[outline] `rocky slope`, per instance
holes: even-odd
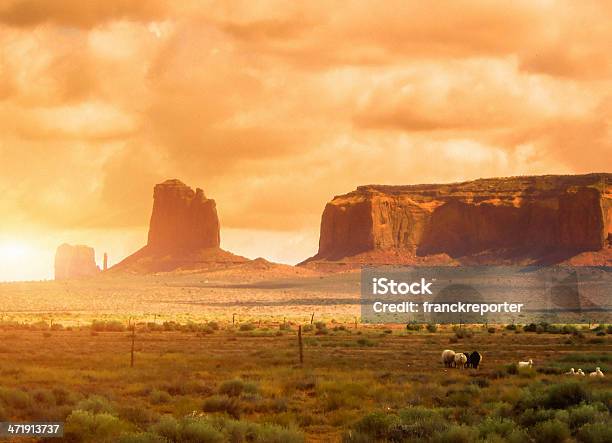
[[[95,253],[93,248],[82,245],[76,245],[62,244],[57,248],[55,258],[55,280],[63,280],[90,277],[99,273],[100,271],[95,262]]]
[[[150,221],[147,245],[112,268],[111,272],[124,271],[139,273],[164,272],[178,270],[207,269],[222,267],[247,262],[246,258],[235,255],[220,248],[220,227],[214,200],[206,198],[202,189],[198,188],[194,190],[180,181],[173,179],[154,186],[152,215]]]
[[[384,263],[426,263],[430,264],[453,263],[491,264],[556,263],[578,256],[587,264],[599,264],[612,263],[609,245],[612,238],[612,174],[596,174],[565,176],[533,176],[483,179],[461,183],[396,186],[371,185],[358,187],[355,191],[336,197],[326,205],[322,218],[318,254],[303,263],[321,267],[329,264]]]

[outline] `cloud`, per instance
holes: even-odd
[[[249,241],[244,253],[265,256],[271,238],[282,243],[272,255],[292,260],[311,253],[304,243],[317,231],[325,201],[365,183],[393,184],[464,180],[482,176],[610,170],[612,145],[610,125],[612,86],[609,51],[611,9],[605,2],[519,1],[501,6],[485,1],[429,2],[414,1],[313,3],[309,2],[184,1],[59,1],[9,0],[0,5],[0,192],[0,229],[6,233],[84,233],[147,230],[153,185],[167,178],[179,178],[192,186],[202,187],[217,204],[228,245],[233,247],[265,230],[262,240]],[[300,249],[283,255],[284,241],[287,247]]]
[[[29,27],[47,23],[63,26],[82,28],[88,28],[112,20],[128,19],[138,21],[147,21],[163,15],[167,11],[166,2],[158,0],[114,0],[110,1],[98,0],[90,0],[86,1],[74,0],[49,1],[43,0],[6,0],[0,8],[0,22],[9,25],[19,27]]]

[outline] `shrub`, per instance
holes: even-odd
[[[204,400],[202,408],[203,412],[224,412],[235,418],[239,418],[242,408],[239,400],[233,397],[229,397],[225,395],[217,396],[212,396]]]
[[[444,431],[448,426],[447,421],[435,410],[422,407],[416,406],[400,410],[399,415],[401,422],[401,426],[395,432],[401,432],[403,439],[426,440],[430,438],[437,433]]]
[[[532,434],[536,442],[537,443],[562,442],[570,438],[570,432],[567,425],[561,421],[555,419],[543,422],[536,425],[533,430]]]
[[[140,406],[128,405],[123,406],[119,407],[118,412],[119,417],[123,420],[139,425],[150,425],[158,420],[158,414],[151,410],[147,408]]]
[[[485,438],[494,435],[504,438],[511,434],[516,428],[516,424],[512,420],[501,418],[487,418],[482,421],[478,427],[478,430],[481,438]]]
[[[207,323],[208,328],[209,328],[215,331],[220,329],[219,325],[218,323],[214,321],[211,321]]]
[[[87,442],[110,441],[116,440],[112,437],[120,435],[124,427],[118,418],[108,413],[103,413],[97,414],[87,411],[79,410],[75,410],[66,419],[64,432],[67,441]]]
[[[438,329],[436,324],[427,324],[426,328],[428,332],[433,333],[437,332],[437,328]]]
[[[608,423],[594,423],[590,424],[587,424],[581,428],[577,434],[577,440],[584,443],[608,443],[612,441],[612,426]]]
[[[47,389],[38,389],[30,393],[35,402],[40,405],[45,405],[47,406],[56,404],[56,400],[53,392]]]
[[[202,334],[206,335],[208,334],[212,334],[214,333],[214,329],[208,326],[209,325],[205,325],[200,328],[201,335]]]
[[[371,437],[375,440],[387,439],[391,427],[398,423],[398,417],[394,415],[381,412],[374,412],[362,417],[355,425],[355,429],[359,432],[367,435]]]
[[[25,409],[31,405],[32,399],[28,393],[18,389],[0,387],[0,401],[6,405],[13,408],[18,409]]]
[[[179,422],[173,417],[169,415],[165,415],[154,425],[153,425],[150,430],[170,441],[175,442],[180,438],[180,429]]]
[[[62,388],[57,387],[52,389],[52,392],[54,396],[56,405],[59,405],[57,406],[72,404],[76,401],[75,394]]]
[[[321,321],[317,321],[316,323],[315,321],[315,328],[318,330],[322,330],[327,328],[326,323]]]
[[[433,441],[439,443],[471,443],[477,440],[477,432],[475,429],[468,426],[460,425],[459,426],[455,425],[450,427],[446,431],[442,432],[434,437]]]
[[[360,346],[371,347],[375,346],[376,344],[375,342],[367,338],[359,338],[356,343]]]
[[[170,394],[168,392],[159,390],[157,389],[153,389],[149,395],[149,400],[154,404],[164,404],[170,402],[172,398]]]
[[[245,382],[239,379],[235,379],[222,382],[219,388],[219,394],[226,395],[232,397],[236,397],[240,396],[244,392],[253,393],[257,392],[257,386],[254,384]]]
[[[315,389],[317,384],[317,378],[313,375],[305,374],[302,376],[297,376],[288,380],[285,384],[284,388],[284,392],[288,394],[292,392],[293,390],[308,391]]]
[[[496,328],[494,327],[490,327],[487,329],[488,333],[492,334],[496,332]]]
[[[575,430],[587,424],[603,421],[606,417],[607,410],[604,404],[599,403],[597,404],[581,404],[568,410],[568,422],[570,429]]]
[[[555,411],[546,409],[538,409],[530,408],[524,410],[518,419],[519,424],[524,427],[529,428],[534,426],[539,423],[552,419],[555,415]]]
[[[505,326],[505,329],[508,330],[513,331],[517,330],[517,326],[514,324],[509,324]]]
[[[187,443],[220,443],[224,441],[223,434],[217,430],[209,423],[203,420],[192,419],[184,423],[181,430],[181,436],[179,441]]]
[[[561,332],[563,334],[578,334],[579,331],[578,330],[575,326],[571,325],[564,325],[561,329],[560,333]]]
[[[91,330],[95,332],[122,332],[126,330],[125,326],[122,322],[116,321],[102,321],[94,320],[91,326]]]
[[[473,332],[470,330],[462,328],[459,328],[455,333],[455,335],[457,339],[470,338],[473,336]]]
[[[275,424],[261,424],[231,419],[224,417],[212,417],[214,418],[192,419],[187,419],[187,422],[197,421],[208,425],[222,434],[224,442],[282,443],[300,443],[304,442],[304,437],[300,431]],[[206,442],[211,440],[196,440]]]
[[[488,379],[480,377],[478,377],[471,380],[471,384],[472,384],[480,388],[484,388],[489,387],[490,383]]]
[[[85,399],[78,402],[75,409],[83,411],[91,412],[95,414],[104,413],[113,414],[115,413],[115,409],[109,401],[109,400],[101,396],[93,395]]]
[[[583,385],[576,382],[570,382],[553,385],[548,389],[547,396],[545,400],[545,406],[549,408],[558,409],[564,409],[579,404],[584,401],[587,401],[589,397],[587,390]]]
[[[536,332],[537,330],[537,326],[535,323],[531,323],[523,327],[523,330],[526,332]]]
[[[512,364],[505,365],[504,368],[507,374],[514,375],[518,374],[519,370],[518,365],[517,363],[510,363]]]
[[[239,330],[242,331],[251,331],[255,330],[256,326],[250,323],[244,323],[240,325]]]
[[[406,329],[409,331],[417,331],[421,330],[421,325],[417,323],[409,323],[406,325]]]
[[[305,324],[307,325],[303,325],[302,330],[304,332],[309,332],[313,331],[314,328],[313,325],[309,324]]]

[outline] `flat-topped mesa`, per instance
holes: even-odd
[[[461,183],[400,186],[371,185],[358,187],[355,191],[336,197],[326,205],[322,218],[318,254],[306,261],[351,261],[351,257],[367,256],[391,262],[409,262],[413,259],[443,255],[449,260],[469,258],[478,263],[492,263],[557,262],[585,251],[598,251],[606,248],[612,237],[612,174],[601,173],[569,176],[534,176],[482,179]]]
[[[93,248],[82,245],[76,245],[62,244],[57,248],[55,258],[55,280],[62,280],[84,278],[90,277],[99,273],[100,271],[95,262],[95,253]]]
[[[175,179],[155,185],[154,190],[154,200],[148,235],[148,245],[152,250],[159,251],[195,250],[205,248],[215,248],[220,246],[220,230],[215,201],[206,198],[202,189],[198,188],[194,190],[180,181]]]

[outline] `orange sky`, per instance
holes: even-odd
[[[51,278],[54,248],[63,241],[93,245],[99,257],[105,249],[114,263],[145,243],[153,185],[167,178],[179,178],[216,199],[222,226],[222,246],[234,252],[292,264],[316,252],[320,217],[325,201],[365,183],[403,184],[534,173],[612,171],[612,67],[610,55],[612,4],[606,1],[469,1],[379,1],[331,2],[107,0],[3,0],[0,11],[0,280]]]

